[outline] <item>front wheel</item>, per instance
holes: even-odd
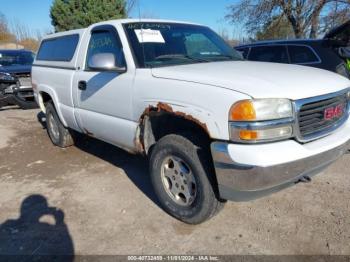
[[[153,187],[161,205],[166,212],[178,219],[186,223],[193,224],[199,224],[209,219],[217,213],[224,204],[216,198],[215,191],[215,179],[209,164],[210,157],[209,152],[195,144],[190,140],[183,136],[175,135],[167,135],[158,141],[151,153],[150,162],[150,170]]]

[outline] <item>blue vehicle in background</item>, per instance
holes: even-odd
[[[5,106],[12,105],[18,105],[20,108],[25,109],[36,108],[37,105],[34,99],[33,90],[31,82],[31,70],[32,64],[34,60],[35,55],[33,52],[26,50],[0,50],[0,108]]]

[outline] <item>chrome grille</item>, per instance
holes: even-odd
[[[342,93],[327,97],[314,98],[309,100],[304,100],[299,106],[298,116],[299,138],[302,140],[309,140],[328,134],[336,128],[343,124],[348,117],[348,98],[346,92],[342,92]],[[338,106],[338,105],[342,105],[344,110],[343,114],[339,117],[335,117],[329,120],[325,119],[325,111],[326,109]]]

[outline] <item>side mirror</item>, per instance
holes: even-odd
[[[90,59],[89,59],[87,64],[89,69],[91,70],[98,71],[114,71],[120,73],[122,73],[126,71],[126,67],[118,67],[116,64],[116,59],[114,54],[112,53],[101,53],[93,55]]]

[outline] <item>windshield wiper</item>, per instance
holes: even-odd
[[[178,54],[169,54],[167,55],[162,55],[155,58],[155,60],[168,59],[185,59],[197,62],[202,62],[200,63],[206,62],[210,62],[210,60],[205,59],[196,57],[188,56],[190,55]]]

